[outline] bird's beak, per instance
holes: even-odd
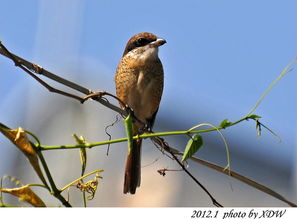
[[[157,40],[150,43],[151,46],[154,47],[158,47],[166,43],[166,40],[159,38]]]

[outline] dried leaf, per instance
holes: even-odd
[[[5,188],[0,188],[0,191],[6,193],[19,197],[19,200],[22,201],[27,202],[36,207],[46,207],[45,203],[30,189],[29,185],[26,185],[22,187],[9,189]]]
[[[84,148],[80,148],[79,153],[80,151],[80,156],[82,168],[82,172],[81,175],[83,176],[85,172],[87,161],[87,156],[86,149]],[[78,137],[76,134],[73,134],[73,136],[78,144],[80,144],[84,145],[86,142],[83,136]]]
[[[87,200],[92,200],[94,198],[95,194],[96,191],[99,183],[98,180],[98,178],[103,178],[97,173],[94,180],[91,180],[85,183],[81,182],[77,182],[79,183],[75,186],[78,188],[83,192],[86,192],[90,194],[87,198],[89,199]]]
[[[83,176],[85,172],[87,160],[87,156],[86,149],[84,148],[80,148],[80,156],[82,168],[82,172],[81,175]]]
[[[36,151],[33,149],[24,130],[22,128],[14,129],[5,128],[1,126],[0,127],[0,131],[14,144],[23,152],[28,159],[37,174],[43,183],[46,185],[46,181],[40,168]]]
[[[26,134],[22,128],[14,129],[16,130],[8,129],[0,127],[1,132],[18,147],[27,157],[29,156],[33,156],[33,157],[37,154],[31,146],[26,135]]]

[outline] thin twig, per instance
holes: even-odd
[[[118,115],[117,113],[115,121],[111,124],[105,127],[105,132],[107,136],[108,134],[109,141],[110,141],[112,137],[110,133],[108,131],[109,128],[112,127],[119,121]],[[107,149],[106,156],[110,155],[109,154],[109,152],[110,144],[107,145]]]
[[[289,201],[279,194],[271,189],[246,177],[239,174],[235,172],[230,170],[226,171],[226,169],[225,168],[209,162],[203,160],[193,156],[189,158],[197,163],[210,168],[224,174],[232,177],[246,184],[263,192],[274,197],[275,198],[280,200],[284,202],[293,207],[297,207],[297,205],[294,203],[290,201]],[[183,153],[178,151],[175,149],[174,148],[175,152],[174,153],[179,155],[183,155]]]
[[[178,163],[188,176],[190,176],[196,183],[197,184],[203,189],[210,198],[215,206],[218,207],[223,207],[223,205],[222,205],[218,202],[216,200],[204,186],[192,175],[184,165],[184,164],[180,162],[180,161],[175,154],[168,145],[168,144],[163,138],[157,137],[150,138],[159,145],[166,151],[171,154],[171,155],[177,163]]]
[[[133,109],[126,104],[120,99],[116,96],[108,92],[104,91],[96,91],[98,92],[94,92],[84,97],[81,103],[83,103],[87,100],[91,98],[94,99],[102,99],[103,96],[109,96],[115,99],[119,102],[121,106],[123,106],[124,110],[127,114],[126,116],[124,115],[121,116],[125,117],[128,115],[131,115],[133,122],[139,124],[140,127],[144,127],[144,129],[146,128],[146,124],[145,124],[136,117],[134,113]]]

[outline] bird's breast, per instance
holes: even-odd
[[[124,60],[119,64],[116,75],[116,83],[117,95],[121,100],[127,104],[133,109],[136,116],[139,119],[146,124],[148,118],[150,118],[157,110],[160,102],[163,89],[163,68],[161,63],[159,59],[153,61],[147,62],[138,62],[134,59],[128,61]]]

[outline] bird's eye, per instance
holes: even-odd
[[[143,46],[149,43],[149,40],[145,38],[138,38],[136,42],[136,46],[138,47]]]

